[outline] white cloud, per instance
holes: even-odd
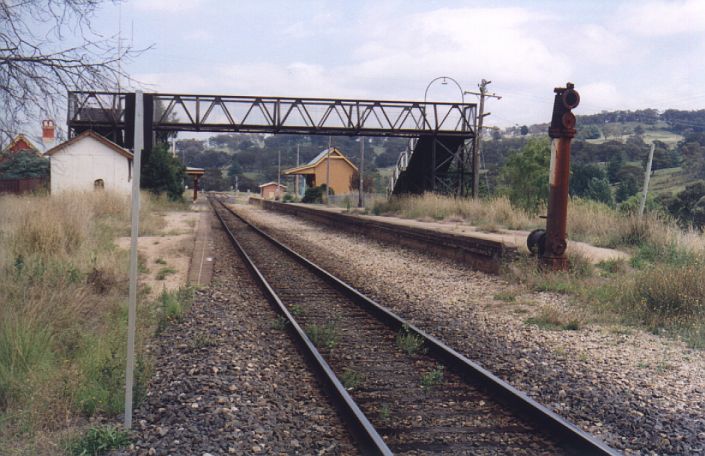
[[[702,108],[705,82],[705,28],[697,35],[689,35],[680,42],[680,37],[643,38],[646,33],[695,33],[705,26],[705,16],[697,2],[664,3],[652,2],[642,5],[614,9],[620,20],[597,17],[586,19],[544,14],[538,7],[482,8],[444,8],[412,13],[402,3],[393,9],[387,4],[371,6],[354,17],[345,17],[335,8],[317,7],[301,21],[286,21],[287,33],[280,31],[272,52],[257,41],[255,57],[244,57],[241,50],[224,46],[226,34],[217,29],[192,32],[204,39],[212,33],[209,62],[197,54],[185,55],[177,50],[159,57],[170,65],[178,61],[184,69],[138,75],[139,79],[156,84],[158,90],[176,92],[354,98],[405,99],[422,99],[427,85],[436,76],[447,75],[457,79],[465,90],[474,90],[482,77],[493,80],[490,90],[504,96],[501,101],[489,100],[488,107],[493,113],[488,123],[503,126],[550,120],[553,87],[573,81],[582,95],[582,102],[575,114],[585,114],[607,109],[668,108],[676,104],[681,108]],[[440,100],[459,99],[455,86],[437,84],[429,91],[429,99]],[[153,4],[165,4],[157,0],[149,0]],[[688,98],[688,92],[701,97]]]
[[[195,29],[186,32],[184,36],[185,40],[202,41],[210,41],[214,38],[213,33],[209,31],[204,29]]]
[[[604,110],[608,110],[625,109],[625,101],[624,96],[614,84],[606,81],[596,81],[579,87],[579,92],[581,95],[581,103],[580,108],[588,112],[598,112]]]
[[[136,0],[131,3],[136,10],[151,12],[181,12],[194,9],[202,5],[203,1],[201,0]]]
[[[445,8],[438,10],[406,16],[382,17],[373,23],[364,25],[368,31],[360,35],[367,39],[355,50],[354,56],[358,60],[355,70],[360,76],[370,78],[407,78],[425,80],[441,74],[460,75],[473,81],[488,76],[507,82],[523,81],[530,84],[545,81],[547,69],[564,79],[570,72],[568,62],[560,55],[553,53],[538,39],[532,35],[531,28],[539,26],[546,17],[537,15],[520,8],[471,8],[451,9]]]
[[[637,4],[627,3],[620,7],[613,22],[616,29],[622,29],[641,36],[666,36],[679,34],[705,32],[705,3],[701,0],[688,0],[686,1],[663,1],[641,2]]]
[[[624,64],[626,59],[634,58],[634,45],[627,38],[618,34],[602,25],[596,24],[587,24],[578,27],[567,46],[574,49],[573,55],[580,59],[581,62],[589,61],[591,63],[603,65],[620,64]]]

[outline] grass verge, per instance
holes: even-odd
[[[128,253],[116,247],[112,240],[129,232],[129,202],[127,198],[106,192],[44,196],[0,196],[0,343],[0,453],[9,455],[30,454],[59,454],[67,450],[61,443],[69,429],[81,429],[89,418],[99,415],[111,417],[122,412],[124,388],[124,357],[126,341]],[[144,345],[156,328],[161,314],[157,305],[144,305],[139,308],[140,327],[138,332],[135,401],[143,397],[151,366],[144,354]],[[161,211],[158,199],[143,195],[142,231],[159,228],[161,218],[155,212]],[[178,315],[180,311],[169,301],[164,306],[163,315]]]

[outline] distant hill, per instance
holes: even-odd
[[[577,116],[577,134],[572,147],[572,175],[571,192],[581,197],[589,185],[604,180],[609,184],[614,202],[618,204],[636,195],[642,189],[646,160],[651,144],[655,145],[650,192],[661,205],[676,215],[680,215],[684,208],[678,205],[679,198],[688,198],[691,206],[699,201],[705,212],[705,183],[699,185],[705,178],[705,110],[685,111],[671,109],[661,112],[654,109],[632,111],[616,111]],[[547,137],[548,124],[536,124],[528,126],[517,126],[493,132],[483,142],[483,159],[489,186],[495,185],[500,169],[510,154],[522,148],[531,137]],[[586,184],[582,189],[581,182]]]

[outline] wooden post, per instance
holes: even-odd
[[[326,205],[330,205],[329,201],[330,195],[330,156],[332,140],[329,135],[329,145],[327,150],[326,159]]]
[[[302,196],[300,191],[300,187],[299,174],[295,174],[295,194],[297,198]],[[298,144],[297,143],[296,162],[296,166],[298,169],[299,165],[300,149],[300,145]]]
[[[655,143],[652,142],[649,153],[648,158],[644,181],[642,198],[640,203],[639,212],[639,217],[641,218],[644,212],[648,191],[650,176],[652,167],[652,163],[655,147]]]
[[[364,161],[365,146],[364,144],[365,138],[360,136],[360,156],[359,179],[359,196],[358,207],[364,207],[364,199],[363,194],[364,190],[363,185]]]

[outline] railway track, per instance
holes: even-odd
[[[220,200],[211,198],[211,203],[227,234],[255,277],[270,302],[280,314],[276,326],[288,330],[314,369],[365,454],[619,454],[595,438],[582,431],[466,358],[402,319],[284,246],[240,217]]]

